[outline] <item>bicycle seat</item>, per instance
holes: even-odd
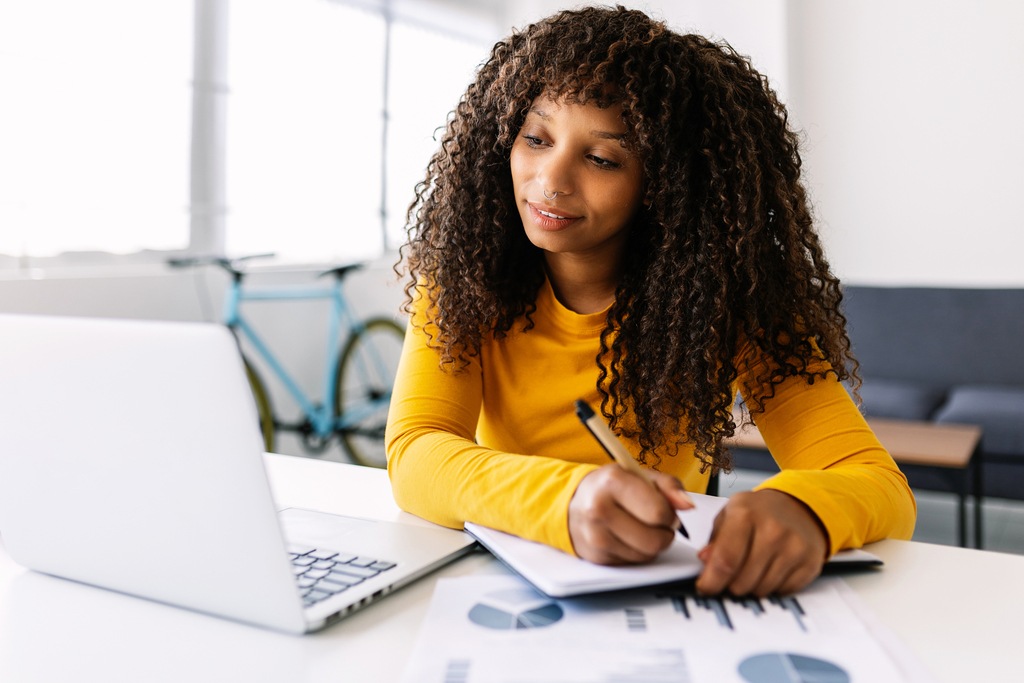
[[[324,277],[330,275],[332,275],[340,281],[349,273],[362,268],[364,264],[360,263],[354,263],[333,268],[322,272],[317,275],[318,278]]]

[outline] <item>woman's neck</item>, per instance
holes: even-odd
[[[619,264],[609,264],[596,267],[594,263],[583,260],[548,254],[546,260],[546,271],[556,297],[560,303],[570,310],[583,315],[603,311],[613,303],[620,276]]]

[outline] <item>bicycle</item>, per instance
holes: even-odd
[[[217,266],[230,275],[230,284],[225,294],[222,322],[235,334],[256,403],[265,449],[272,453],[276,431],[293,431],[299,434],[306,449],[313,453],[322,453],[335,435],[354,463],[377,467],[386,467],[383,437],[389,403],[405,331],[391,319],[379,317],[362,320],[356,316],[344,295],[343,284],[347,275],[363,266],[358,263],[341,266],[324,271],[318,277],[334,277],[330,287],[310,287],[291,285],[254,287],[245,285],[244,262],[273,254],[259,254],[232,259],[210,256],[169,259],[171,267]],[[327,359],[320,402],[311,399],[242,314],[241,303],[249,301],[301,301],[326,299],[331,303],[327,337]],[[301,420],[289,423],[276,419],[266,386],[243,349],[242,337],[281,382],[301,409]]]

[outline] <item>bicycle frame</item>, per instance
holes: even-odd
[[[233,330],[240,331],[297,403],[318,436],[325,437],[358,421],[363,415],[344,414],[335,419],[332,414],[335,400],[335,385],[333,381],[338,369],[340,343],[344,326],[350,336],[360,331],[362,324],[352,311],[341,291],[342,283],[339,279],[330,287],[283,286],[271,287],[243,287],[239,279],[233,279],[225,298],[224,323]],[[326,371],[323,378],[322,402],[318,405],[309,399],[297,382],[241,313],[241,303],[248,301],[301,301],[326,300],[330,302],[330,314],[328,323]],[[373,407],[368,406],[364,409],[368,413]]]

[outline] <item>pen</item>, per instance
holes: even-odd
[[[578,417],[583,424],[605,450],[611,459],[623,469],[637,474],[646,478],[645,470],[636,462],[620,441],[616,438],[607,425],[593,410],[586,402],[581,399],[575,401],[575,410]],[[678,531],[684,538],[689,539],[688,533],[680,520]]]

